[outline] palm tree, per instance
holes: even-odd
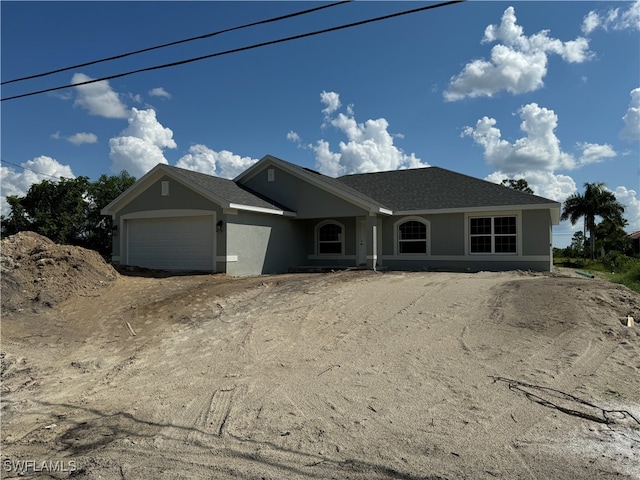
[[[595,220],[596,216],[618,223],[623,222],[624,206],[618,202],[614,194],[605,187],[604,183],[590,183],[588,182],[584,184],[585,190],[584,194],[579,193],[575,193],[571,195],[565,200],[561,217],[561,220],[570,220],[571,224],[575,225],[582,216],[584,220],[584,233],[585,237],[590,233],[591,258],[594,259],[596,226]]]

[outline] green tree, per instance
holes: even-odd
[[[571,243],[569,247],[570,256],[580,257],[584,256],[585,248],[585,237],[583,232],[578,231],[573,234]]]
[[[31,186],[24,197],[14,196],[6,197],[10,208],[10,214],[1,218],[0,226],[2,237],[23,231],[30,230],[47,237],[59,244],[71,244],[93,249],[106,257],[111,251],[111,218],[102,216],[99,211],[135,182],[134,178],[125,171],[115,176],[101,175],[97,181],[91,183],[87,177],[79,177],[75,179],[62,178],[58,181],[45,180]]]
[[[596,231],[597,247],[603,249],[605,253],[614,252],[619,252],[626,255],[632,253],[632,243],[627,234],[624,228],[629,225],[626,219],[616,219],[604,218],[596,227]]]
[[[87,197],[89,201],[89,207],[87,212],[86,225],[87,235],[85,239],[85,246],[97,251],[103,256],[108,257],[111,252],[112,220],[110,216],[104,216],[100,213],[102,209],[119,195],[134,184],[136,179],[127,172],[123,170],[120,174],[113,176],[101,175],[98,180],[89,184],[87,190]]]
[[[86,204],[84,197],[89,182],[87,177],[79,177],[75,179],[62,178],[58,181],[45,180],[37,184],[31,185],[25,197],[7,197],[8,202],[11,208],[9,218],[3,219],[2,230],[3,236],[26,230],[34,231],[49,238],[57,243],[66,244],[77,244],[82,237],[86,215]]]
[[[584,184],[585,190],[584,194],[578,192],[571,195],[564,202],[561,220],[569,220],[574,226],[580,218],[583,218],[583,227],[585,239],[589,235],[591,251],[591,258],[595,258],[596,217],[600,217],[615,222],[623,222],[624,206],[618,202],[613,192],[607,190],[603,183],[590,183],[588,182]]]
[[[21,231],[28,230],[30,224],[21,202],[22,197],[13,195],[5,197],[10,208],[10,212],[9,216],[0,216],[1,234],[2,237],[15,234]]]
[[[534,194],[534,191],[529,187],[528,182],[524,179],[503,179],[501,183],[504,186],[517,190],[525,192],[525,193]]]

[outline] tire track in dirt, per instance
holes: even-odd
[[[415,282],[414,278],[404,278],[400,275],[394,279],[393,286],[383,302],[371,295],[366,284],[356,284],[338,292],[327,289],[320,298],[316,298],[314,307],[303,321],[314,326],[315,311],[330,309],[341,312],[335,321],[306,330],[304,356],[307,361],[303,368],[292,371],[283,368],[283,374],[278,376],[280,380],[269,386],[261,385],[252,391],[251,397],[264,406],[278,405],[289,413],[280,419],[284,429],[306,434],[307,448],[320,442],[324,449],[340,451],[339,444],[326,446],[332,440],[323,433],[329,424],[334,425],[328,430],[347,431],[357,439],[371,428],[381,436],[396,435],[395,430],[385,415],[380,415],[372,405],[379,402],[373,398],[345,398],[343,408],[329,395],[338,393],[329,388],[326,394],[312,394],[299,390],[298,386],[307,383],[309,376],[318,378],[322,385],[341,375],[340,363],[353,373],[353,365],[366,364],[360,359],[370,352],[358,348],[372,333],[377,336],[393,335],[398,326],[395,317],[423,314],[430,298],[436,296],[447,288],[443,282],[431,282],[426,284],[426,290],[415,293],[403,286]],[[253,426],[244,425],[244,432],[260,430],[260,424],[254,421]],[[354,410],[358,412],[355,419],[349,419],[349,412]],[[264,413],[261,406],[256,417]],[[371,427],[364,428],[364,421]],[[345,357],[345,350],[350,354]],[[379,378],[384,381],[384,375]]]
[[[235,391],[235,387],[229,387],[216,390],[209,396],[209,402],[200,402],[201,410],[187,436],[187,441],[203,445],[209,444],[211,436],[220,436],[224,433],[226,424],[231,410]]]
[[[531,311],[521,307],[532,296],[537,295],[539,284],[529,283],[525,294],[518,288],[513,289],[509,284],[491,301],[495,312],[491,319],[496,326],[508,322],[505,327],[514,331],[527,332],[535,338],[533,344],[539,345],[535,351],[528,348],[523,335],[512,334],[505,337],[518,339],[517,344],[511,346],[509,355],[519,366],[521,376],[512,379],[553,389],[557,387],[568,394],[575,394],[615,353],[619,346],[616,342],[609,341],[592,327],[585,327],[596,323],[575,321],[567,324],[566,319],[576,317],[561,309],[548,309],[551,314],[547,316],[547,309],[540,311]],[[519,447],[527,444],[527,440],[536,430],[552,421],[557,414],[557,410],[540,405],[526,396],[521,395],[521,399],[514,397],[511,407],[503,410],[491,423],[508,425],[510,421],[517,422],[518,428],[514,430],[505,428],[501,439],[502,449],[517,463],[525,465],[530,478],[535,478],[535,459],[525,456]],[[494,383],[494,388],[508,388],[505,383]],[[494,363],[492,370],[500,372],[500,365]],[[553,296],[547,300],[549,305],[555,305]],[[559,400],[550,398],[552,404]]]

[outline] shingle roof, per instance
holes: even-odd
[[[337,180],[353,188],[374,199],[394,211],[406,211],[484,207],[501,207],[511,205],[531,205],[556,203],[551,200],[519,191],[500,185],[437,167],[426,167],[426,168],[348,175],[340,177]]]
[[[170,169],[172,173],[184,179],[193,184],[197,185],[214,196],[225,200],[232,204],[236,204],[253,207],[290,211],[290,210],[264,197],[242,185],[237,184],[232,180],[222,178],[173,166],[165,165],[165,169]]]

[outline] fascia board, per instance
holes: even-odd
[[[297,215],[293,212],[276,209],[272,209],[263,207],[257,207],[244,205],[240,204],[230,203],[228,208],[246,211],[286,216],[293,217]]]
[[[552,203],[517,205],[511,205],[493,206],[448,208],[436,209],[427,209],[400,211],[394,211],[393,216],[400,216],[428,214],[466,213],[505,211],[524,210],[532,210],[549,209],[551,214],[552,222],[555,226],[559,223],[560,209],[560,204],[556,202]]]

